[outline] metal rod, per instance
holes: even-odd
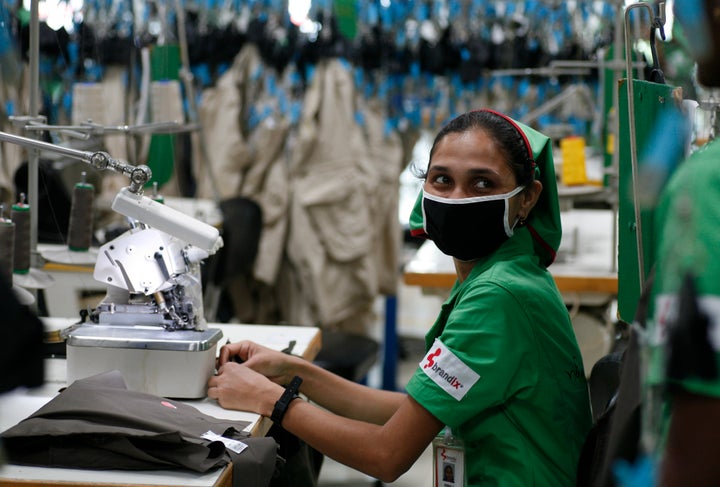
[[[146,134],[171,134],[195,131],[200,130],[200,125],[196,123],[186,124],[182,124],[172,121],[166,122],[156,122],[145,124],[131,126],[127,125],[111,126],[105,126],[88,122],[78,125],[52,125],[36,123],[30,123],[23,128],[27,131],[54,131],[66,133],[77,132],[81,135],[101,135],[111,133],[120,133],[131,134],[135,133]]]
[[[543,115],[551,112],[560,106],[561,106],[570,99],[577,94],[584,94],[584,92],[580,90],[579,85],[570,85],[562,91],[539,106],[522,117],[521,122],[528,125],[534,122]]]
[[[621,54],[623,45],[623,17],[619,14],[623,8],[624,0],[616,0],[616,13],[617,11],[614,33],[613,46],[612,73],[613,77],[612,84],[612,101],[613,113],[611,130],[613,135],[613,151],[611,159],[611,173],[609,179],[617,196],[619,192],[619,116],[619,100],[618,85],[621,71],[626,68],[622,66]],[[616,196],[613,201],[612,209],[613,213],[613,242],[617,245],[619,238],[619,232],[617,224],[617,219],[619,212],[619,198]],[[611,269],[613,272],[617,271],[617,251],[613,248],[612,263]]]
[[[612,247],[610,256],[611,272],[617,272],[617,253],[618,231],[617,221],[619,206],[618,195],[619,175],[619,102],[618,83],[621,77],[620,73],[626,69],[627,64],[621,55],[623,46],[623,17],[620,13],[624,7],[624,0],[614,0],[614,7],[616,11],[613,42],[612,47],[612,59],[606,61],[603,55],[597,62],[600,81],[600,86],[605,86],[606,69],[611,71],[612,100],[609,107],[605,107],[605,102],[601,89],[599,105],[602,109],[599,117],[607,117],[607,136],[612,142],[612,149],[610,166],[604,169],[608,179],[608,186],[615,196],[611,201],[612,223],[612,241],[616,244]],[[555,63],[559,66],[564,66],[566,62],[572,64],[595,63],[595,61],[567,61],[560,60],[551,62],[551,65]],[[634,62],[633,67],[644,67],[644,63]],[[606,147],[610,141],[606,139],[601,142]]]
[[[621,60],[618,62],[615,60],[608,61],[600,60],[596,61],[592,60],[588,61],[576,60],[553,60],[548,64],[548,68],[555,69],[580,68],[588,68],[609,69],[622,70],[626,68],[626,62]],[[646,63],[637,61],[638,62],[633,62],[633,66],[637,68],[641,68],[645,67]]]
[[[38,140],[20,136],[0,131],[0,140],[8,142],[32,149],[45,150],[88,162],[92,153],[88,152],[61,146]]]
[[[548,67],[533,68],[501,69],[493,70],[489,73],[494,77],[507,76],[528,76],[532,75],[552,77],[557,76],[586,76],[592,73],[588,68],[558,68],[550,66]]]
[[[641,3],[637,3],[626,7],[624,15],[625,22],[624,26],[625,44],[625,51],[627,66],[627,80],[628,111],[630,146],[631,172],[636,238],[640,290],[643,288],[645,275],[644,270],[644,254],[643,249],[641,217],[639,203],[637,180],[638,175],[637,146],[635,126],[633,77],[630,62],[633,53],[630,48],[629,15],[632,10],[636,8],[649,8],[648,4]]]
[[[110,170],[128,176],[131,181],[130,191],[137,194],[141,194],[144,184],[148,182],[152,176],[151,170],[146,166],[142,165],[138,166],[133,166],[116,159],[111,158],[106,152],[100,151],[95,152],[83,151],[49,143],[0,131],[0,140],[37,150],[43,150],[71,157],[87,163],[99,170]]]
[[[31,117],[36,117],[39,113],[39,37],[39,0],[31,0],[31,17],[29,27],[29,50],[28,54],[30,70],[29,77],[29,109]],[[37,252],[39,211],[38,205],[39,155],[37,151],[27,150],[28,160],[28,199],[30,207],[30,246],[31,266],[38,267],[39,259]]]

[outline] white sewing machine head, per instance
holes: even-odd
[[[97,324],[134,326],[149,325],[161,325],[168,330],[188,329],[205,330],[206,324],[203,312],[200,263],[223,245],[217,229],[144,196],[123,189],[117,195],[112,206],[116,211],[139,221],[136,226],[100,248],[94,271],[94,279],[108,285],[108,293],[98,307],[90,313],[91,321]]]
[[[90,319],[95,323],[113,325],[160,325],[169,330],[186,329],[205,330],[206,324],[203,314],[202,285],[200,275],[200,262],[209,256],[208,252],[190,245],[154,228],[141,225],[130,230],[100,247],[93,275],[96,280],[108,285],[108,292],[105,298],[90,314]]]

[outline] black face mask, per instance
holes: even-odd
[[[423,192],[422,204],[425,232],[442,252],[463,261],[469,261],[484,257],[492,253],[514,233],[508,222],[509,199],[525,189],[521,186],[508,193],[497,195],[457,199],[442,198]]]

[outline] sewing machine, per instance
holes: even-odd
[[[202,288],[199,265],[222,242],[215,228],[177,212],[198,227],[194,231],[204,230],[207,234],[196,240],[203,248],[189,244],[184,240],[142,223],[100,247],[93,274],[96,281],[108,284],[106,295],[96,308],[89,311],[86,322],[68,330],[66,341],[68,382],[115,368],[122,371],[129,388],[167,397],[193,398],[204,397],[207,379],[212,375],[215,366],[216,346],[223,334],[218,330],[209,330],[203,315]],[[148,198],[120,191],[112,208],[124,214],[131,213],[136,215],[139,208],[145,205],[152,207],[143,210],[166,219],[177,216],[176,212]],[[178,233],[182,225],[168,230]]]
[[[113,201],[112,209],[130,219],[133,228],[99,248],[93,278],[107,286],[106,295],[97,307],[85,313],[85,320],[60,331],[60,335],[66,342],[67,366],[67,382],[117,368],[122,372],[129,388],[166,397],[181,398],[205,398],[207,380],[214,373],[217,345],[223,334],[219,329],[208,329],[203,313],[202,290],[200,263],[223,246],[223,242],[217,229],[143,195],[143,186],[152,178],[148,166],[131,166],[111,158],[105,152],[85,152],[0,132],[0,140],[60,153],[87,162],[100,170],[110,169],[130,177],[130,185],[120,190]]]

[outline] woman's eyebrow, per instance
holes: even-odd
[[[480,167],[482,168],[473,168],[467,171],[469,174],[476,175],[492,175],[499,176],[498,172],[492,169],[484,167]]]
[[[480,167],[482,168],[473,168],[463,171],[463,173],[470,177],[476,178],[477,177],[486,177],[499,178],[503,176],[495,170],[490,168]],[[431,167],[427,174],[448,174],[453,172],[448,167],[439,165]]]
[[[478,167],[476,168],[472,168],[467,170],[466,172],[473,175],[485,175],[487,174],[498,175],[497,171],[490,168],[484,167]],[[449,167],[441,164],[431,165],[428,172],[438,171],[436,172],[450,172]]]
[[[433,171],[448,171],[448,168],[445,166],[437,164],[433,164],[429,166],[428,171],[428,172]]]

